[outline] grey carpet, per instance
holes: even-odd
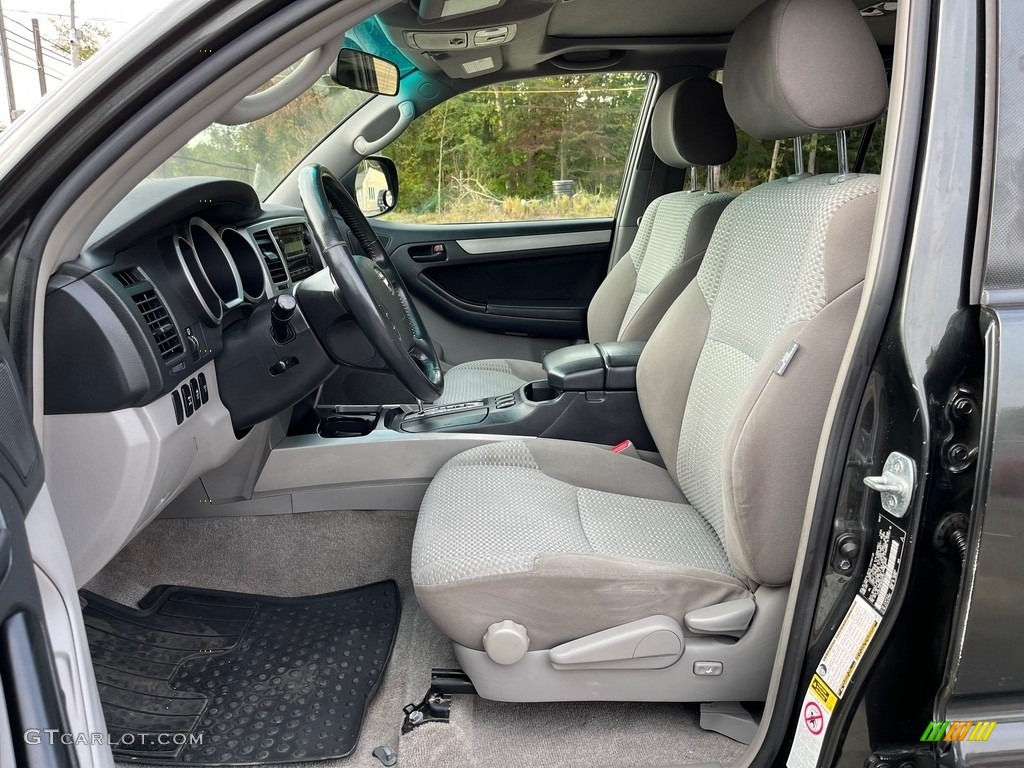
[[[157,584],[174,584],[284,596],[296,596],[343,589],[387,578],[395,578],[402,591],[403,613],[391,662],[378,693],[370,704],[356,751],[348,759],[313,763],[295,768],[381,768],[371,753],[376,746],[387,745],[398,751],[400,768],[483,765],[504,768],[547,766],[551,768],[661,766],[718,761],[728,763],[742,755],[744,746],[698,727],[696,706],[656,704],[600,703],[510,704],[456,696],[450,725],[426,725],[400,737],[403,705],[421,699],[428,687],[430,668],[456,666],[450,645],[418,607],[411,586],[409,567],[415,512],[346,512],[257,517],[157,520],[138,535],[86,588],[131,606]]]

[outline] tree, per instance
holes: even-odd
[[[341,119],[347,116],[368,98],[367,94],[337,86],[325,77],[295,99],[271,115],[247,124],[230,126],[214,124],[165,162],[157,172],[159,176],[212,175],[240,180],[252,185],[261,197],[268,193]]]
[[[467,190],[476,190],[481,198],[495,201],[510,197],[529,200],[551,199],[553,180],[572,179],[577,190],[596,195],[614,195],[619,189],[638,114],[647,89],[648,75],[638,73],[569,75],[503,83],[463,93],[415,120],[403,136],[385,150],[400,168],[402,209],[413,213],[439,210]]]
[[[112,33],[102,24],[90,21],[84,21],[78,27],[79,55],[83,61],[93,55],[108,42]],[[56,49],[70,56],[72,48],[71,39],[72,39],[70,21],[61,17],[51,17],[50,21],[54,28],[55,34],[52,43]]]

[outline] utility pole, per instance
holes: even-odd
[[[11,123],[15,120],[18,114],[15,103],[15,95],[11,72],[11,68],[5,22],[3,14],[2,4],[0,4],[0,44],[4,77],[5,79],[7,96]]]
[[[72,68],[77,68],[80,64],[80,50],[79,35],[76,23],[75,10],[75,0],[70,0],[70,16],[71,60],[71,64]]]
[[[47,90],[43,56],[43,52],[38,19],[32,17],[31,22],[38,76],[39,80],[40,95],[44,96]]]

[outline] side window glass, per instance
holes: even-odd
[[[398,166],[400,185],[398,207],[383,218],[390,221],[435,224],[612,217],[615,213],[626,163],[650,79],[648,73],[606,73],[557,76],[501,83],[458,95],[416,119],[405,133],[384,151]]]

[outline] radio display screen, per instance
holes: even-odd
[[[299,224],[272,229],[273,234],[280,248],[290,276],[293,281],[303,279],[314,272],[314,266],[307,231],[303,225]]]

